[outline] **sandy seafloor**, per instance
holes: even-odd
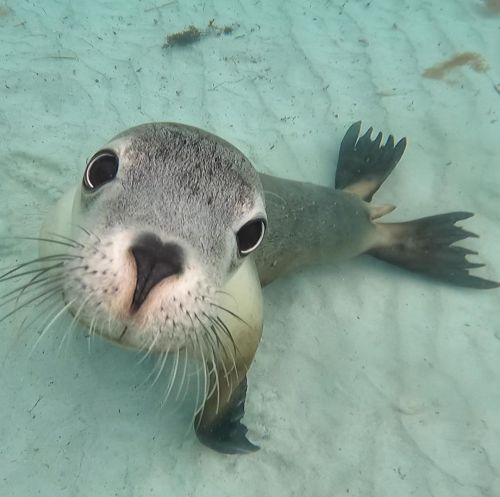
[[[500,96],[493,86],[500,83],[500,17],[479,1],[340,0],[334,1],[182,1],[156,9],[151,1],[14,1],[0,5],[0,236],[35,235],[45,210],[68,186],[80,181],[86,159],[114,134],[141,121],[177,120],[211,130],[237,145],[262,172],[331,185],[339,143],[347,127],[356,120],[410,140],[405,157],[375,199],[399,206],[389,219],[402,220],[453,210],[475,211],[465,227],[482,235],[465,243],[480,252],[481,274],[500,279]],[[245,421],[261,451],[248,456],[223,456],[202,447],[189,429],[189,404],[175,412],[159,406],[165,384],[161,378],[153,388],[142,385],[151,363],[137,364],[137,356],[96,340],[89,342],[81,329],[59,347],[67,323],[63,321],[32,350],[37,337],[21,330],[27,311],[0,323],[0,493],[4,496],[331,496],[368,497],[411,496],[455,497],[500,496],[500,291],[477,292],[430,282],[366,257],[335,267],[312,268],[265,288],[265,335],[251,371]],[[212,18],[220,26],[238,24],[231,35],[206,37],[191,46],[162,48],[166,35],[192,25],[205,27]],[[463,52],[477,52],[490,67],[484,73],[467,66],[453,70],[442,81],[423,78],[423,70]],[[35,243],[4,238],[0,245],[2,269],[35,255]]]

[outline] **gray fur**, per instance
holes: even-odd
[[[239,264],[236,249],[235,234],[256,208],[263,215],[263,195],[258,175],[243,154],[230,144],[210,134],[194,128],[168,123],[155,123],[135,127],[117,136],[107,148],[114,150],[119,156],[120,164],[117,179],[94,193],[83,192],[84,203],[87,207],[85,215],[94,219],[101,218],[101,225],[92,227],[99,233],[115,227],[131,228],[155,233],[164,239],[187,240],[207,267],[212,269],[213,284],[221,285],[227,274]]]
[[[256,251],[255,256],[261,282],[264,285],[292,270],[305,265],[350,258],[362,253],[370,247],[375,235],[375,225],[371,222],[367,204],[351,193],[307,183],[298,182],[261,174],[260,177],[265,191],[268,220],[268,232],[262,246]]]

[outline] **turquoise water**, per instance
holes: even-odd
[[[0,4],[0,134],[1,270],[36,255],[36,243],[11,239],[12,235],[35,236],[46,209],[80,178],[87,158],[113,135],[135,124],[150,121],[178,121],[205,128],[236,144],[262,172],[331,186],[339,143],[348,126],[356,120],[410,141],[403,160],[375,198],[399,206],[389,219],[404,220],[452,210],[469,210],[477,213],[465,226],[482,237],[465,242],[488,265],[477,273],[500,279],[499,139],[500,17],[493,1],[416,2],[389,0],[356,1],[178,2],[40,2],[7,2]],[[201,446],[190,429],[189,403],[161,407],[166,378],[149,387],[146,379],[152,364],[77,331],[65,337],[69,319],[63,319],[37,343],[25,321],[44,317],[23,311],[0,323],[0,437],[0,495],[84,496],[259,495],[286,496],[403,496],[467,497],[500,495],[500,394],[500,356],[499,291],[479,292],[454,288],[421,279],[368,258],[360,258],[339,266],[315,268],[296,274],[265,288],[265,334],[250,374],[245,420],[251,437],[262,449],[249,456],[223,456]],[[167,36],[193,25],[204,30],[212,18],[217,26],[232,26],[232,33],[219,35],[213,29],[192,45],[163,47]],[[433,79],[423,76],[426,69],[471,51],[470,62]]]

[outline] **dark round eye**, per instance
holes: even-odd
[[[101,151],[96,154],[89,162],[85,171],[83,182],[84,187],[88,190],[94,190],[115,178],[118,171],[118,167],[119,163],[118,158],[112,151]]]
[[[237,242],[239,253],[242,256],[249,254],[257,248],[261,242],[264,236],[266,228],[266,223],[264,219],[255,219],[245,224],[236,234]]]

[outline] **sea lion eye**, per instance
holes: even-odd
[[[117,175],[119,162],[118,157],[111,151],[100,151],[92,157],[87,166],[83,179],[83,185],[88,190],[94,190],[106,183],[114,179]]]
[[[264,236],[266,229],[266,223],[264,219],[256,219],[251,221],[250,221],[240,228],[236,235],[238,248],[240,256],[244,256],[254,251],[260,244]]]

